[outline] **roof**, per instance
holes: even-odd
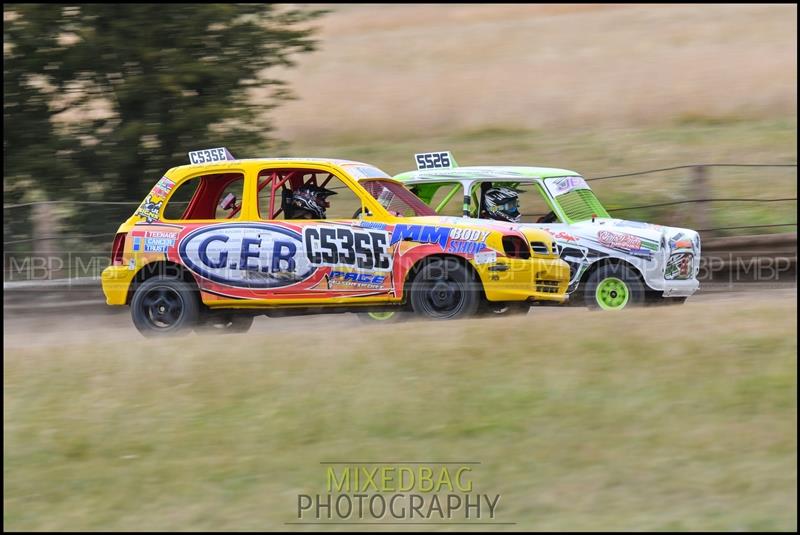
[[[580,174],[570,170],[555,168],[515,166],[469,166],[464,167],[424,170],[410,171],[396,175],[394,178],[405,183],[438,182],[447,182],[466,179],[483,181],[494,180],[507,180],[520,179],[524,181],[565,176],[580,176]]]
[[[189,169],[207,168],[212,169],[234,165],[238,163],[247,164],[265,165],[266,166],[286,164],[312,164],[334,166],[353,166],[376,167],[363,162],[341,159],[313,157],[275,157],[271,158],[255,158],[226,160],[210,163],[186,164],[170,168],[166,174]]]

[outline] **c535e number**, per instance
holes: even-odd
[[[387,232],[368,230],[357,230],[345,227],[333,227],[316,226],[304,228],[303,233],[303,239],[306,254],[312,265],[329,266],[352,266],[359,269],[389,271],[392,266],[392,258],[389,252],[389,236]]]

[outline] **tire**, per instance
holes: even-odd
[[[245,333],[249,331],[253,324],[254,320],[254,316],[248,314],[234,313],[227,313],[225,314],[215,314],[210,316],[203,322],[194,328],[196,332],[204,334],[224,334]]]
[[[401,311],[376,311],[374,312],[360,312],[356,314],[362,322],[370,324],[385,323],[385,324],[402,322],[406,315]]]
[[[591,274],[585,284],[583,295],[585,304],[591,309],[616,310],[643,305],[645,301],[645,290],[643,284],[632,268],[622,264],[608,264],[601,267]]]
[[[134,325],[141,334],[147,337],[164,336],[184,332],[196,326],[200,310],[198,294],[194,286],[179,279],[160,277],[154,277],[143,282],[135,291],[131,301],[131,313]]]
[[[479,283],[465,266],[453,258],[433,258],[424,264],[411,282],[409,291],[411,307],[414,313],[433,319],[454,319],[472,316],[476,314],[480,303],[481,293],[479,289]]]

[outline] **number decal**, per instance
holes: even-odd
[[[320,246],[322,250],[321,262],[322,264],[335,265],[338,261],[338,253],[335,241],[336,229],[332,228],[320,228]]]
[[[353,234],[346,229],[337,229],[337,238],[341,241],[342,247],[339,251],[339,263],[347,265],[352,265],[355,263],[354,250],[353,248],[354,244],[354,239]]]
[[[431,153],[423,153],[415,155],[418,170],[426,169],[449,168],[454,167],[454,162],[450,153],[448,152],[435,152]]]
[[[189,158],[191,164],[196,164],[218,162],[236,159],[223,147],[219,148],[207,149],[188,152]]]
[[[311,264],[318,266],[352,266],[358,269],[388,271],[392,269],[392,258],[388,246],[388,233],[377,231],[358,230],[347,227],[328,227],[311,226],[304,228],[303,238],[306,254]]]

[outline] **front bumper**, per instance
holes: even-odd
[[[566,291],[569,282],[570,272],[568,264],[559,259],[534,258],[525,260],[504,258],[495,263],[487,265],[476,266],[480,275],[487,300],[495,302],[512,301],[550,301],[560,303],[567,301]]]
[[[135,275],[135,271],[126,266],[109,266],[101,273],[101,282],[103,291],[108,305],[123,305],[127,304],[128,291],[131,283]]]
[[[664,280],[662,289],[664,297],[687,297],[693,295],[699,288],[699,281],[696,279],[688,279],[686,280]]]

